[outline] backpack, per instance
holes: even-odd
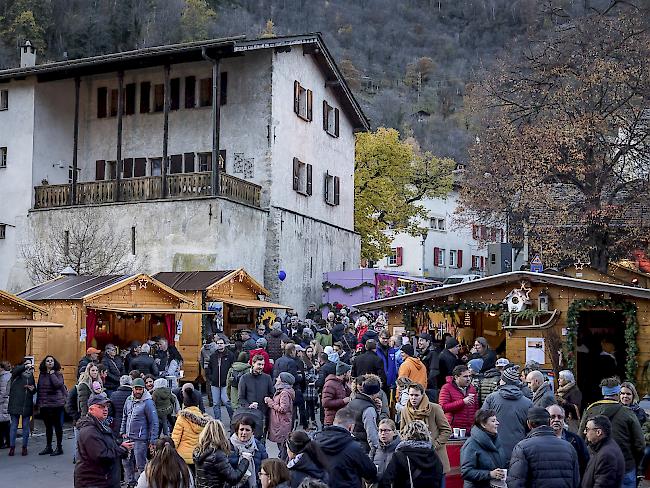
[[[65,412],[71,417],[75,419],[79,418],[78,397],[77,386],[75,385],[67,392],[66,399],[64,407]]]
[[[246,368],[246,369],[240,371],[232,370],[232,374],[231,385],[232,388],[238,389],[239,384],[240,380],[246,373],[250,372],[250,368]]]

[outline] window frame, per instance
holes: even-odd
[[[7,168],[8,158],[8,147],[4,146],[0,148],[0,169],[5,169]]]
[[[328,104],[327,100],[323,100],[323,130],[329,135],[335,138],[339,138],[339,109]]]
[[[295,157],[293,159],[293,190],[304,196],[312,196],[313,192],[313,168],[311,164],[306,163]],[[304,172],[304,181],[302,176]]]
[[[97,90],[96,111],[96,115],[98,119],[107,118],[108,114],[108,91],[107,87],[98,87]]]
[[[4,90],[0,90],[0,111],[7,111],[9,107],[9,90],[7,89],[2,89]]]
[[[7,224],[0,224],[0,240],[2,240],[6,239],[6,232]]]
[[[451,267],[457,267],[457,250],[450,250],[449,253],[449,262],[448,266]]]
[[[312,90],[306,88],[301,85],[299,81],[295,80],[294,83],[294,112],[297,116],[305,121],[310,122],[313,120],[313,94]]]

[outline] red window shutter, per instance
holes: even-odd
[[[327,131],[328,129],[328,104],[324,99],[323,101],[323,130]]]
[[[297,80],[295,81],[294,82],[294,112],[299,115],[300,113],[300,84]]]
[[[299,191],[299,175],[300,161],[296,158],[294,156],[293,161],[293,190]]]
[[[486,240],[487,236],[487,228],[485,225],[481,225],[480,228],[480,235],[481,239]]]
[[[439,249],[441,248],[435,247],[434,248],[434,266],[439,266]]]
[[[311,164],[307,164],[307,178],[306,191],[307,195],[312,195],[312,166]]]
[[[396,264],[397,266],[401,266],[402,265],[403,255],[403,247],[397,247],[396,250]]]
[[[334,178],[334,203],[335,205],[339,205],[340,201],[340,178],[336,176]]]
[[[483,270],[485,266],[485,258],[486,257],[482,256],[480,258],[480,270]]]
[[[462,250],[458,250],[457,253],[457,267],[460,268],[462,267],[462,258],[463,254]]]
[[[336,138],[337,137],[339,137],[339,110],[340,109],[336,108],[334,110],[334,114],[335,120],[334,118],[335,126],[334,130]]]
[[[478,226],[474,224],[472,226],[472,235],[473,239],[477,240],[479,239],[479,235]]]
[[[310,122],[311,121],[313,120],[313,109],[312,111],[313,103],[313,94],[311,90],[307,90],[307,98],[306,96],[307,102],[307,118]]]

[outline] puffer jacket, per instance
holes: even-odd
[[[410,356],[404,360],[404,361],[399,368],[398,377],[408,377],[413,382],[419,384],[425,388],[427,387],[428,379],[426,367],[420,359]]]
[[[155,384],[152,397],[159,419],[163,419],[172,414],[174,410],[174,403],[173,394],[170,388],[166,386],[160,386]],[[155,380],[155,383],[162,381],[167,386],[167,380],[163,379]]]
[[[394,439],[388,444],[384,444],[380,442],[379,447],[375,450],[373,458],[373,462],[377,468],[378,472],[378,476],[381,477],[391,460],[397,446],[401,440],[400,436],[396,435]]]
[[[116,436],[119,435],[124,409],[124,405],[127,399],[132,393],[132,388],[129,386],[120,386],[110,397],[111,402],[113,405],[115,413],[113,421],[112,428]]]
[[[220,450],[209,449],[200,455],[193,455],[193,462],[196,470],[195,483],[195,488],[223,488],[231,485],[235,485],[242,479],[248,468],[249,461],[243,458],[240,459],[236,468],[231,466],[225,453]]]
[[[580,476],[577,455],[573,447],[567,442],[557,437],[550,426],[543,425],[535,428],[520,442],[514,447],[508,471],[507,482],[508,488],[577,488],[580,483]]]
[[[77,393],[77,405],[79,414],[82,416],[86,415],[88,412],[88,399],[92,393],[91,389],[89,385],[85,383],[79,383],[76,385]]]
[[[0,376],[0,422],[6,422],[10,421],[10,416],[8,412],[10,385],[11,373],[8,371],[4,371]]]
[[[478,384],[479,404],[483,405],[487,396],[494,392],[498,388],[501,375],[501,373],[495,368],[483,372]]]
[[[461,449],[461,472],[464,483],[464,488],[490,488],[490,472],[498,468],[502,469],[507,468],[508,465],[497,436],[492,436],[482,429],[475,426],[472,427],[471,436],[464,444]]]
[[[452,376],[449,376],[445,385],[441,388],[439,396],[439,403],[445,413],[451,427],[465,429],[470,433],[476,412],[479,408],[478,394],[475,387],[470,384],[464,393],[455,383]],[[463,399],[471,394],[474,394],[475,400],[473,404],[466,404]]]
[[[123,416],[120,431],[122,434],[126,434],[129,439],[139,441],[147,441],[153,445],[158,437],[158,417],[154,403],[149,392],[144,390],[143,396],[139,399],[135,399],[132,394],[125,402]]]
[[[518,385],[509,384],[500,387],[486,398],[482,408],[494,410],[499,423],[499,439],[506,461],[509,462],[514,446],[525,437],[527,430],[527,416],[529,408],[532,406],[532,401],[524,395]]]
[[[154,358],[145,353],[141,353],[130,361],[130,370],[138,370],[142,374],[151,374],[155,377],[159,377],[159,368],[155,362]]]
[[[295,396],[295,392],[291,386],[283,383],[276,387],[273,398],[268,404],[270,411],[269,415],[268,438],[271,442],[281,443],[286,441],[292,429],[292,424],[293,404]]]
[[[337,411],[346,406],[344,399],[350,396],[351,390],[345,382],[345,381],[334,375],[329,375],[326,379],[323,389],[322,396],[322,406],[324,409],[324,425],[332,425]]]
[[[376,375],[381,379],[382,385],[386,385],[386,376],[384,368],[384,363],[380,357],[373,351],[367,351],[355,357],[355,358],[352,362],[352,376],[355,377],[361,376],[367,374],[372,374]]]
[[[26,417],[33,415],[33,396],[36,392],[36,388],[30,391],[24,387],[27,385],[35,386],[33,374],[26,377],[22,374],[25,370],[25,365],[19,365],[14,367],[11,373],[11,379],[9,389],[8,413],[11,415],[20,415]]]
[[[230,401],[233,411],[239,407],[239,379],[246,373],[250,371],[250,366],[248,363],[240,362],[234,362],[228,373],[226,384],[227,391],[227,395]]]
[[[306,478],[312,478],[328,484],[329,477],[324,467],[317,465],[315,461],[310,457],[308,453],[302,453],[296,458],[295,462],[290,462],[288,466],[290,474],[290,488],[298,488],[302,481]]]
[[[65,387],[63,376],[59,371],[56,371],[50,374],[46,373],[41,373],[39,376],[37,386],[37,402],[39,407],[64,407],[67,395],[67,391]]]
[[[282,341],[289,338],[281,331],[283,330],[273,330],[266,336],[267,342],[267,351],[270,358],[275,361],[281,357],[283,353],[282,348]]]
[[[444,478],[442,466],[440,461],[429,443],[425,441],[402,441],[398,445],[394,454],[379,483],[379,488],[437,488],[441,486]]]
[[[591,457],[586,467],[581,486],[585,488],[611,488],[621,486],[625,472],[625,461],[621,450],[616,442],[610,437],[591,447]]]
[[[594,403],[587,408],[583,415],[578,433],[584,440],[584,429],[589,418],[598,415],[604,415],[608,417],[612,424],[612,437],[618,444],[623,454],[625,461],[625,472],[630,471],[636,467],[643,456],[645,445],[642,429],[636,416],[632,411],[619,403],[612,400],[602,400]]]
[[[205,426],[208,422],[209,418],[203,415],[197,407],[187,407],[180,411],[174,426],[171,436],[175,444],[178,453],[188,465],[193,463],[193,452],[198,443],[199,436]]]

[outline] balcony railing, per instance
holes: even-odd
[[[120,180],[119,201],[117,197],[117,181],[111,180],[84,182],[77,183],[76,201],[72,205],[84,205],[120,202],[135,202],[159,199],[163,198],[162,183],[162,176],[129,178]],[[166,198],[188,198],[212,195],[211,172],[168,174]],[[261,187],[257,185],[224,173],[220,173],[220,195],[236,201],[259,207]],[[70,198],[71,184],[63,185],[45,185],[35,187],[35,209],[63,207],[71,205]]]

